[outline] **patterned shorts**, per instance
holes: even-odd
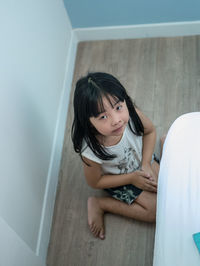
[[[112,197],[116,199],[126,203],[130,206],[141,193],[143,190],[134,186],[135,185],[130,184],[128,185],[126,185],[113,188],[105,189]],[[157,158],[155,154],[153,156],[152,163],[154,160],[159,163],[159,159]]]

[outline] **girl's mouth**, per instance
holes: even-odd
[[[114,130],[113,129],[113,133],[118,133],[122,131],[124,126],[122,124],[122,126]]]

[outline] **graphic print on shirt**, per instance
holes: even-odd
[[[131,147],[127,148],[125,146],[124,151],[124,158],[121,160],[120,160],[118,165],[117,166],[120,171],[120,174],[125,174],[134,171],[138,170],[140,167],[140,159],[138,155],[135,150]]]

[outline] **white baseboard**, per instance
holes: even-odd
[[[72,35],[68,52],[66,67],[65,78],[63,86],[62,94],[60,100],[58,115],[52,151],[47,181],[44,199],[43,209],[42,211],[40,229],[38,237],[37,249],[36,251],[37,255],[43,259],[46,259],[48,244],[49,244],[52,222],[55,201],[58,181],[63,145],[65,130],[68,108],[70,95],[75,63],[77,47],[78,42],[76,37],[72,30]]]
[[[123,39],[145,38],[160,37],[168,37],[183,36],[200,35],[200,21],[195,21],[191,22],[178,22],[170,23],[148,24],[135,25],[123,26],[104,27],[86,28],[77,28],[73,30],[79,42],[84,41],[106,40]]]

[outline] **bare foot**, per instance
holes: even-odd
[[[94,197],[90,197],[89,199],[88,197],[88,223],[91,231],[94,235],[96,237],[100,237],[98,238],[103,239],[105,238],[104,229],[104,219],[103,221],[104,211],[100,208],[99,204],[98,199]]]

